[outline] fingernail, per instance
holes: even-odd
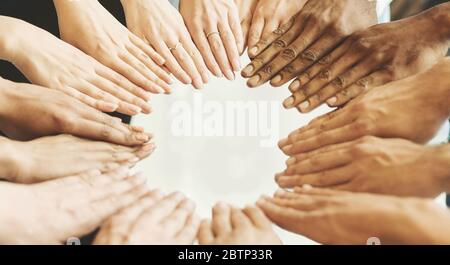
[[[135,163],[139,161],[139,158],[135,157],[136,158],[132,158],[127,161],[129,163]]]
[[[281,147],[286,145],[287,143],[288,145],[289,139],[285,138],[287,139],[283,139],[278,142],[278,146],[280,146]]]
[[[140,126],[132,125],[130,126],[133,131],[138,132],[144,132],[144,128]]]
[[[151,108],[150,104],[146,103],[141,105],[143,113],[144,113],[148,114],[152,112],[152,106]]]
[[[282,76],[280,75],[275,76],[272,80],[272,82],[276,84],[280,82],[282,80]]]
[[[289,89],[291,92],[295,92],[298,91],[298,90],[300,86],[300,81],[298,80],[296,80],[290,84]]]
[[[286,193],[286,191],[282,189],[277,189],[274,194],[277,195],[282,195]]]
[[[286,153],[290,153],[288,152],[292,149],[292,145],[289,145],[282,148],[282,150]]]
[[[250,55],[256,55],[257,51],[258,53],[258,48],[259,47],[256,46],[252,47],[249,51]]]
[[[248,81],[248,85],[251,87],[256,87],[258,84],[261,78],[259,74],[253,77]]]
[[[119,106],[119,105],[115,103],[105,102],[100,103],[103,105],[104,111],[109,112],[113,112],[117,110]]]
[[[129,105],[128,108],[133,115],[135,115],[139,114],[142,110],[141,108],[133,105]]]
[[[247,75],[247,77],[251,75],[254,70],[254,66],[252,64],[248,64],[250,65],[246,66],[242,72],[246,77]]]
[[[195,88],[201,90],[199,89],[203,89],[203,82],[201,78],[197,78],[193,80],[193,85]]]
[[[201,74],[203,83],[206,84],[209,82],[209,75],[205,72]]]
[[[293,106],[294,101],[295,101],[293,97],[292,96],[288,98],[283,102],[284,107],[287,108],[292,108]]]
[[[314,188],[309,184],[305,184],[301,187],[305,190],[311,190]]]
[[[235,78],[235,76],[232,70],[228,69],[225,71],[225,75],[228,80],[233,81]]]
[[[215,72],[215,76],[218,78],[222,78],[223,76],[223,74],[222,74],[220,69],[216,69]]]
[[[302,111],[303,111],[307,110],[310,105],[309,101],[306,101],[302,102],[299,106]]]
[[[149,140],[149,136],[145,134],[141,133],[139,133],[135,135],[135,139],[142,142],[145,142]]]
[[[286,161],[287,166],[288,165],[292,165],[296,162],[296,158],[294,157],[292,157],[290,158]]]
[[[337,102],[337,98],[335,97],[331,97],[331,98],[327,100],[327,104],[332,105],[333,105]]]

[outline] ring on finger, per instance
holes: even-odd
[[[169,50],[172,52],[175,51],[181,47],[182,47],[182,43],[180,42],[178,42],[175,46],[175,47],[170,48],[169,46]]]
[[[215,31],[211,32],[206,35],[206,36],[208,40],[210,36],[211,38],[211,36],[216,34],[220,36],[220,33],[218,31]]]

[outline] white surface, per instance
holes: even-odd
[[[209,217],[211,207],[218,201],[225,201],[240,206],[255,202],[261,194],[272,194],[277,188],[273,178],[275,173],[282,170],[286,156],[275,146],[279,138],[283,138],[291,131],[304,125],[313,118],[330,110],[325,106],[309,114],[300,114],[295,110],[285,110],[280,103],[290,94],[286,87],[276,88],[267,85],[259,88],[248,88],[245,84],[245,80],[238,75],[235,83],[222,79],[213,79],[202,91],[198,92],[191,87],[180,85],[174,85],[173,94],[169,96],[161,95],[155,96],[152,102],[155,112],[148,116],[141,115],[134,119],[132,123],[144,126],[146,130],[154,133],[157,146],[155,153],[149,158],[138,165],[136,169],[146,172],[149,177],[149,184],[153,187],[161,188],[167,191],[179,190],[185,193],[197,203],[198,213],[203,217]],[[263,147],[260,141],[268,139],[260,134],[256,136],[240,136],[179,136],[172,128],[179,115],[173,113],[174,109],[183,101],[192,107],[209,107],[225,109],[227,104],[239,101],[266,107],[269,102],[276,102],[273,110],[279,116],[272,119],[278,135],[271,147]],[[310,240],[280,230],[281,236],[285,244],[312,244]],[[439,139],[446,139],[445,132],[443,131]],[[252,117],[251,122],[257,121],[261,117]],[[230,124],[223,124],[224,129],[230,128]],[[207,113],[202,118],[214,117]],[[194,103],[200,97],[203,103]],[[262,108],[257,113],[264,112],[268,108]],[[265,128],[264,123],[259,120],[258,124]],[[197,133],[207,134],[206,130]],[[224,117],[231,117],[224,113]]]

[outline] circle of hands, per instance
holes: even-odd
[[[17,83],[1,79],[0,129],[8,138],[1,138],[2,150],[9,155],[0,173],[8,182],[0,183],[1,195],[15,203],[14,208],[27,210],[5,215],[15,229],[6,232],[13,243],[64,243],[67,238],[84,235],[101,226],[94,244],[191,244],[197,240],[201,244],[281,244],[280,240],[272,228],[272,223],[321,243],[365,243],[369,237],[386,235],[395,242],[420,243],[430,239],[425,221],[438,218],[448,220],[449,216],[429,200],[409,197],[433,197],[442,192],[442,180],[446,172],[433,171],[432,182],[420,182],[430,174],[429,157],[439,159],[444,147],[428,147],[422,145],[431,139],[449,115],[446,99],[435,90],[436,78],[447,75],[449,62],[443,58],[449,44],[433,23],[433,10],[394,23],[377,24],[376,2],[355,0],[181,0],[179,12],[166,0],[121,0],[128,27],[123,26],[97,1],[54,0],[62,40],[39,28],[14,18],[0,17],[1,28],[8,28],[8,39],[2,43],[0,57],[13,63],[34,85]],[[149,101],[154,94],[171,94],[172,77],[199,90],[209,82],[209,73],[232,81],[241,69],[240,57],[246,50],[251,61],[240,73],[252,88],[268,83],[275,87],[289,83],[290,96],[282,102],[285,108],[307,113],[324,104],[338,109],[317,118],[279,142],[280,149],[289,157],[284,170],[274,177],[282,189],[241,209],[222,202],[213,207],[211,220],[201,220],[195,213],[195,203],[179,192],[167,194],[147,187],[143,174],[130,174],[129,169],[152,154],[155,148],[151,135],[140,126],[128,125],[104,112],[117,112],[129,115],[153,112]],[[393,226],[379,224],[380,219],[392,224],[413,217],[420,232],[413,235]],[[424,103],[424,97],[434,104]]]

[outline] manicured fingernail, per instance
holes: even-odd
[[[292,97],[287,98],[283,103],[284,107],[287,108],[292,108],[293,106],[294,100],[295,102],[294,97],[290,96]]]
[[[228,69],[225,71],[225,75],[228,80],[233,81],[235,78],[235,76],[232,70]]]
[[[144,132],[144,128],[140,126],[132,125],[130,126],[133,131],[138,132]]]
[[[141,105],[143,113],[144,113],[148,114],[152,112],[152,108],[151,108],[150,104],[146,103]]]
[[[252,47],[249,51],[250,55],[256,55],[257,51],[258,53],[258,48],[259,47],[256,46]]]
[[[310,105],[309,101],[306,101],[302,102],[299,106],[302,111],[303,111],[307,110]]]
[[[258,84],[261,78],[259,74],[253,77],[248,81],[248,85],[251,87],[256,87]]]
[[[254,66],[251,64],[249,64],[249,65],[245,67],[243,71],[242,70],[243,75],[248,77],[249,76],[253,73],[254,69]]]
[[[296,162],[296,158],[294,157],[292,157],[290,158],[286,161],[287,166],[288,165],[292,165]]]
[[[215,74],[214,75],[218,78],[222,78],[223,76],[223,74],[222,74],[220,69],[216,69],[215,72]]]
[[[195,88],[201,90],[199,89],[203,89],[203,82],[201,78],[197,78],[193,80],[193,83],[192,83]]]
[[[300,86],[300,82],[299,80],[295,80],[294,82],[290,84],[289,89],[291,92],[295,92],[298,91],[298,90]]]
[[[145,142],[149,140],[149,136],[145,134],[141,133],[139,133],[135,135],[135,139],[142,142]]]
[[[272,82],[275,84],[279,83],[282,79],[282,76],[280,75],[278,75],[276,76],[272,79]]]
[[[277,195],[282,195],[286,193],[286,191],[282,189],[277,189],[274,194]]]
[[[331,98],[327,100],[327,104],[332,105],[333,105],[337,102],[337,98],[335,97],[331,97]]]
[[[314,188],[309,184],[304,184],[302,187],[303,189],[309,191],[307,190],[311,190]]]

